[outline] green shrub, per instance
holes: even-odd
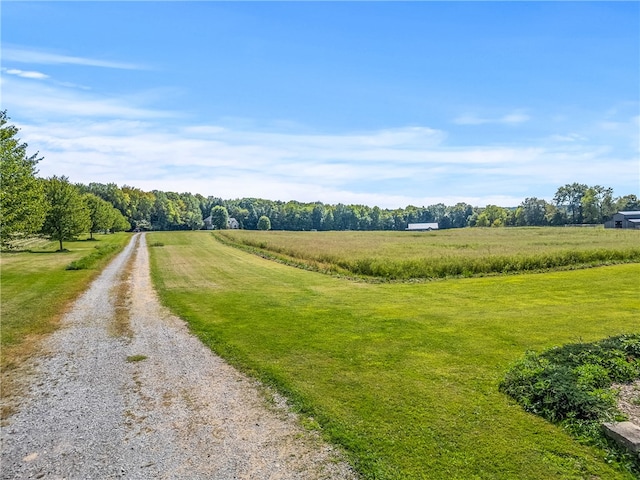
[[[516,399],[525,409],[555,422],[561,421],[569,417],[584,420],[610,418],[615,412],[615,398],[601,391],[615,382],[626,383],[640,377],[640,333],[611,337],[600,342],[571,344],[561,347],[556,347],[539,354],[529,352],[509,370],[500,386],[501,390]]]
[[[529,352],[509,369],[500,385],[500,390],[513,398],[527,411],[539,415],[552,422],[560,424],[582,442],[601,446],[615,459],[635,473],[640,473],[640,460],[623,451],[605,438],[600,427],[602,422],[623,419],[616,407],[617,393],[609,387],[614,383],[627,383],[640,378],[640,334],[628,334],[608,338],[599,342],[570,344],[562,347],[556,347],[541,353]]]
[[[607,369],[600,365],[588,363],[577,367],[573,370],[577,375],[577,386],[582,390],[593,390],[607,387],[612,383]]]

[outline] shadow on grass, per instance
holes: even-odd
[[[33,250],[28,250],[22,252],[37,254],[54,254],[67,253],[71,253],[71,251],[70,250],[65,248],[66,249],[59,250],[61,249],[53,250],[39,250],[41,251]]]
[[[29,253],[34,254],[51,254],[66,253],[70,253],[71,251],[67,249],[59,250],[41,250],[23,249],[18,250],[4,250],[0,251],[1,255],[9,255]]]

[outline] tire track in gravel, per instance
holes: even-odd
[[[355,479],[356,475],[318,436],[303,430],[284,407],[268,407],[257,383],[243,376],[216,356],[189,333],[184,323],[161,307],[151,284],[145,235],[139,233],[78,300],[63,320],[61,328],[49,337],[45,347],[46,354],[38,360],[29,389],[19,410],[2,430],[1,470],[3,479],[41,478],[90,479],[118,478],[137,479],[159,478],[166,479]]]

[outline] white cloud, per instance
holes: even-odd
[[[145,67],[137,64],[90,58],[73,56],[44,51],[25,47],[5,45],[2,53],[4,62],[13,62],[33,64],[41,64],[58,65],[65,64],[117,69],[138,70],[145,69]]]
[[[36,79],[46,79],[50,77],[43,73],[35,71],[25,71],[17,69],[7,69],[3,68],[2,70],[6,73],[11,75],[15,75],[23,78]]]
[[[3,76],[1,80],[3,95],[3,106],[10,111],[20,112],[24,115],[40,118],[45,117],[56,118],[75,117],[104,118],[153,118],[168,117],[174,115],[155,109],[150,109],[136,104],[140,101],[136,98],[111,98],[88,92],[57,88],[53,85],[21,81],[10,77]]]
[[[491,120],[485,118],[481,118],[474,114],[464,114],[456,118],[452,121],[459,125],[479,125],[491,122]]]
[[[499,117],[485,117],[479,116],[473,113],[468,113],[460,115],[453,120],[454,123],[460,125],[473,125],[492,124],[515,125],[529,121],[531,117],[521,111],[515,111]]]
[[[248,196],[285,200],[361,203],[390,208],[411,205],[425,205],[441,202],[451,205],[463,200],[476,205],[497,204],[506,206],[519,204],[526,196],[549,197],[553,192],[528,191],[534,186],[543,185],[554,190],[560,185],[576,181],[611,185],[620,172],[633,172],[637,162],[632,158],[617,158],[608,149],[568,144],[529,147],[447,147],[433,140],[434,130],[412,127],[338,135],[303,135],[236,130],[216,125],[198,125],[181,128],[163,128],[151,120],[141,121],[131,119],[100,122],[51,123],[20,125],[25,140],[46,158],[39,166],[42,177],[63,174],[78,182],[112,182],[131,185],[148,190],[186,191],[229,198]]]
[[[318,201],[329,203],[360,203],[390,208],[438,203],[454,204],[462,200],[475,205],[495,204],[513,207],[529,195],[548,199],[561,184],[576,182],[613,186],[618,194],[634,193],[633,179],[637,177],[637,156],[615,153],[612,148],[585,141],[578,132],[507,146],[451,146],[446,131],[417,125],[366,131],[345,132],[338,134],[313,134],[290,125],[277,132],[240,123],[182,124],[180,115],[154,108],[157,92],[126,97],[108,97],[97,93],[60,88],[47,82],[27,81],[18,76],[2,77],[3,101],[11,117],[19,115],[22,140],[45,158],[39,165],[41,176],[66,175],[74,182],[112,182],[131,185],[147,190],[185,191],[228,198],[249,196],[283,200]],[[505,123],[525,121],[523,113],[513,112],[493,121]]]
[[[502,117],[498,121],[498,123],[511,124],[519,124],[530,120],[530,116],[520,112],[513,112],[515,113],[508,114]]]
[[[575,133],[570,133],[568,134],[554,134],[549,137],[550,140],[556,142],[583,142],[589,140],[585,136]]]

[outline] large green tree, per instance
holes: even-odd
[[[501,227],[506,224],[508,216],[508,209],[494,205],[487,205],[478,215],[476,221],[475,226],[482,227]]]
[[[261,216],[258,221],[257,227],[259,231],[260,230],[266,231],[271,229],[271,224],[270,219],[266,216]]]
[[[83,233],[88,232],[91,226],[91,221],[89,209],[78,188],[69,182],[68,178],[63,176],[59,177],[53,176],[45,181],[45,195],[50,207],[41,231],[52,239],[58,240],[61,250],[63,250],[63,241],[72,239]]]
[[[547,201],[535,197],[525,198],[516,212],[517,219],[515,223],[519,226],[540,226],[545,225],[546,220],[547,206]]]
[[[116,207],[112,207],[112,214],[113,222],[110,228],[112,232],[116,232],[127,231],[132,228],[129,222]]]
[[[181,222],[179,205],[176,204],[173,200],[173,193],[154,190],[155,201],[151,216],[151,224],[153,229],[158,230],[170,230],[177,229],[177,227]]]
[[[26,152],[27,144],[22,142],[17,138],[18,128],[9,124],[6,111],[0,111],[0,246],[9,248],[14,240],[37,233],[42,226],[47,208],[42,182],[36,176],[36,165],[41,159],[36,154],[28,156]]]
[[[602,223],[616,212],[613,197],[613,189],[604,187],[599,185],[596,185],[591,187],[587,188],[581,200],[584,222],[593,224]]]
[[[137,188],[124,185],[121,190],[126,198],[129,198],[129,213],[128,218],[132,225],[141,229],[150,229],[151,223],[151,218],[156,198],[152,192],[145,192]]]
[[[115,221],[115,215],[114,208],[112,204],[93,194],[89,193],[84,194],[83,198],[88,208],[90,217],[90,223],[89,230],[91,238],[93,238],[93,234],[99,232],[103,231],[105,232],[111,229]]]
[[[588,188],[586,184],[574,183],[572,184],[567,184],[558,188],[553,199],[557,207],[562,207],[571,212],[571,224],[577,224],[582,223],[583,219],[583,209],[582,200]]]
[[[472,205],[462,202],[460,202],[453,206],[448,209],[447,215],[450,219],[450,226],[453,228],[462,228],[467,226],[470,218],[473,214],[473,209]]]
[[[183,215],[183,226],[188,229],[193,230],[200,230],[204,225],[204,223],[198,200],[195,196],[190,193],[183,193],[180,195],[185,207],[185,211]]]
[[[227,229],[228,227],[229,216],[226,208],[222,206],[218,205],[213,207],[211,211],[211,221],[214,228],[219,229]]]
[[[617,211],[636,211],[640,210],[640,200],[637,196],[633,194],[629,194],[619,198],[615,203],[614,213]]]

